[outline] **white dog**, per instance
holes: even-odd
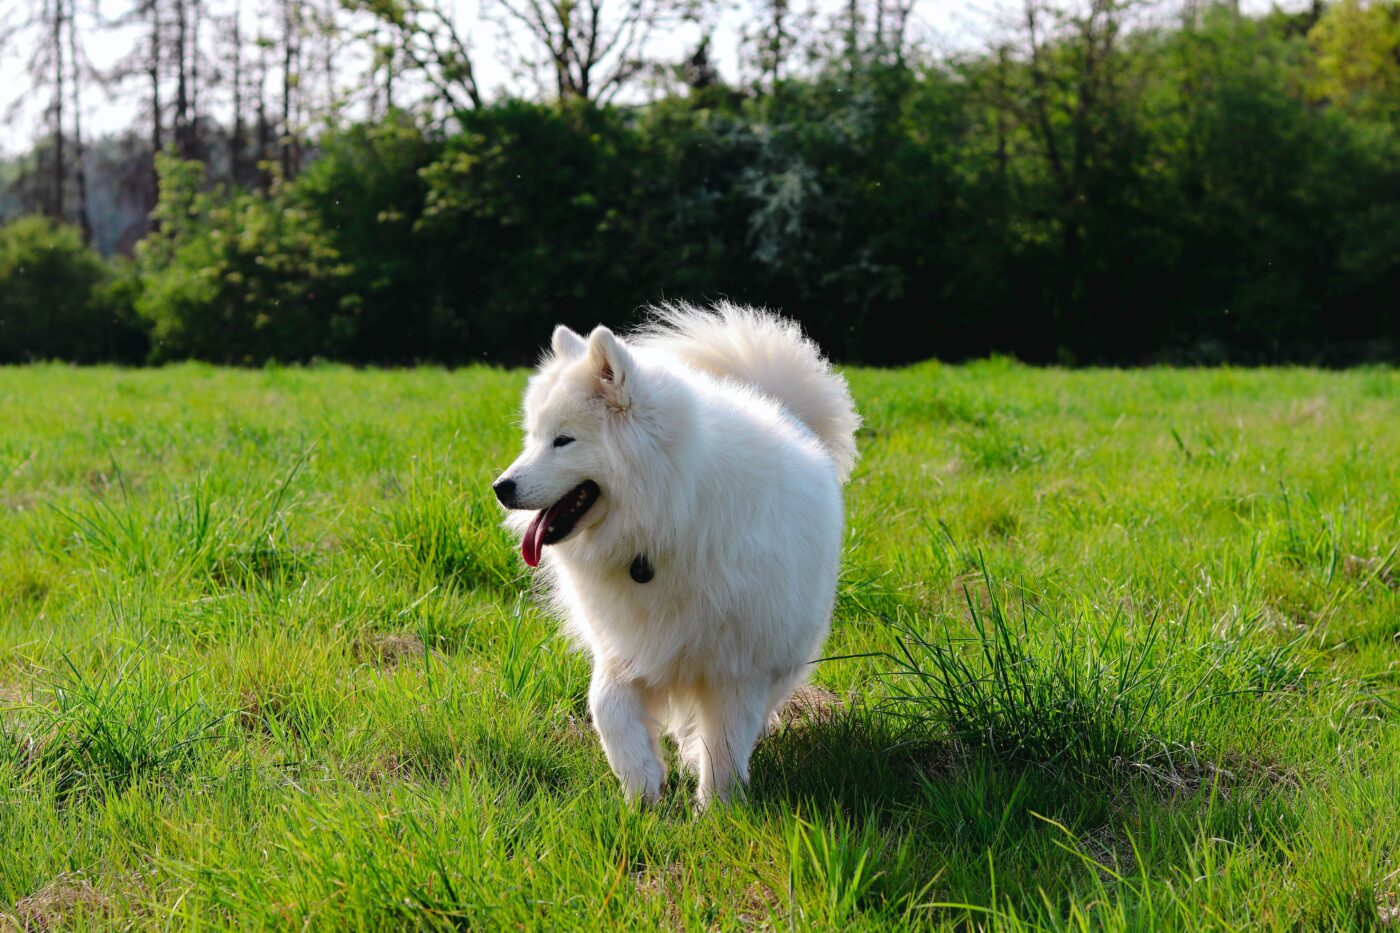
[[[674,737],[683,764],[697,773],[699,806],[726,799],[747,781],[751,750],[777,709],[805,676],[829,631],[844,527],[841,488],[856,461],[855,431],[860,424],[845,381],[792,321],[725,303],[709,311],[675,304],[657,310],[653,323],[625,341],[599,326],[586,338],[561,325],[524,395],[525,450],[493,485],[500,502],[513,511],[506,523],[521,534],[524,561],[545,571],[568,628],[593,654],[590,710],[608,760],[629,799],[658,800],[666,777],[658,736],[663,727]]]

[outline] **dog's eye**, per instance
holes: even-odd
[[[563,435],[558,435],[553,441],[553,447],[560,448],[568,445],[574,442],[574,438]]]

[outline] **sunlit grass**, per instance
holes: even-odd
[[[697,818],[683,778],[648,812],[624,804],[587,721],[588,663],[558,637],[490,500],[489,481],[514,455],[521,372],[467,371],[0,369],[0,915],[24,928],[635,928],[1372,929],[1400,921],[1400,374],[1387,370],[1056,371],[993,362],[849,373],[865,418],[834,631],[814,678],[822,689],[759,747],[748,802]]]

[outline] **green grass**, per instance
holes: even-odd
[[[696,818],[683,782],[649,812],[626,807],[586,720],[587,664],[557,637],[490,499],[488,482],[515,453],[520,371],[127,370],[0,369],[0,925],[22,928],[637,928],[1400,929],[1400,374],[1390,370],[1061,372],[994,362],[849,373],[867,425],[849,497],[846,559],[833,634],[814,679],[842,702],[807,710],[759,746],[749,801]]]

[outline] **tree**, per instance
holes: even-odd
[[[135,308],[150,328],[157,359],[196,358],[225,363],[259,363],[270,360],[292,361],[341,356],[355,332],[356,300],[341,285],[350,271],[329,241],[317,217],[284,197],[280,187],[267,194],[208,188],[203,165],[164,155],[157,158],[162,184],[158,209],[161,230],[142,241],[135,255],[143,283]]]
[[[80,233],[74,227],[58,225],[43,217],[24,217],[0,228],[0,364],[47,359],[98,361],[109,356],[113,314],[99,302],[98,289],[108,274],[100,258],[83,244]]]
[[[792,52],[796,40],[789,22],[790,5],[789,0],[763,0],[759,8],[763,14],[755,24],[755,31],[747,38],[754,51],[754,57],[761,79],[766,77],[769,89],[776,88],[787,70],[788,59]]]
[[[1121,44],[1126,18],[1134,0],[1076,0],[1068,7],[1055,6],[1048,0],[1024,0],[1020,36],[1026,83],[1015,106],[1044,162],[1054,199],[1050,210],[1058,249],[1048,281],[1049,340],[1064,348],[1091,339],[1075,312],[1091,300],[1084,249],[1086,236],[1094,235],[1095,206],[1103,206],[1121,194],[1105,181],[1112,172],[1127,165],[1134,131]]]
[[[64,113],[66,80],[64,31],[67,12],[65,0],[46,0],[45,17],[52,38],[49,47],[52,72],[52,95],[50,107],[51,130],[53,135],[52,152],[53,189],[51,215],[60,222],[65,216],[65,196],[66,178]]]
[[[231,69],[232,115],[228,145],[230,178],[236,184],[243,183],[246,175],[244,167],[246,136],[244,105],[245,84],[244,57],[244,46],[242,28],[242,0],[235,0],[228,31],[232,35],[228,57]]]
[[[384,96],[387,109],[393,106],[396,71],[400,56],[431,89],[434,102],[452,112],[461,112],[482,107],[483,99],[477,83],[473,57],[467,38],[460,33],[449,13],[435,0],[345,0],[351,9],[370,13],[390,31],[393,41],[376,53],[376,63],[385,71]]]
[[[92,69],[83,68],[85,61],[79,40],[76,0],[68,0],[68,14],[65,18],[67,27],[67,43],[72,72],[70,79],[74,152],[74,172],[78,205],[77,210],[79,226],[84,244],[89,245],[92,241],[92,230],[88,200],[88,179],[85,144],[82,128],[82,88]]]
[[[301,45],[303,30],[302,6],[300,0],[280,0],[280,12],[282,52],[281,136],[280,151],[282,178],[293,178],[300,169],[301,153],[300,133]]]
[[[34,148],[33,158],[16,185],[26,209],[39,211],[59,222],[75,218],[86,239],[90,238],[81,115],[83,82],[92,76],[81,47],[78,0],[44,0],[29,8],[29,15],[9,24],[0,19],[0,53],[9,47],[29,45],[30,52],[26,65],[32,88],[13,102],[8,120],[16,111],[36,98],[48,98],[43,110],[43,133]],[[76,204],[69,197],[76,192]]]
[[[1369,116],[1385,119],[1400,115],[1400,4],[1393,2],[1365,2],[1361,0],[1342,0],[1328,8],[1309,32],[1308,39],[1315,55],[1309,88],[1315,100],[1326,100]]]
[[[657,29],[697,15],[698,4],[689,0],[499,0],[499,9],[505,21],[522,31],[533,42],[533,51],[522,55],[519,62],[525,69],[549,75],[558,100],[611,101],[647,68],[647,49]]]

